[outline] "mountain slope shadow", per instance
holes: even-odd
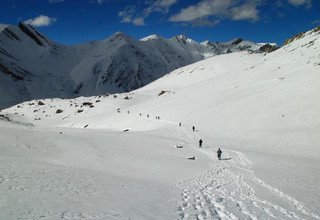
[[[94,41],[72,46],[60,44],[51,40],[26,23],[19,23],[19,25],[10,25],[0,30],[0,86],[0,109],[8,107],[28,100],[51,98],[73,98],[85,96],[103,95],[107,93],[116,93],[129,92],[144,86],[172,71],[179,68],[216,55],[244,50],[243,44],[247,45],[246,50],[252,50],[259,51],[260,45],[249,41],[240,40],[223,43],[199,43],[182,35],[176,36],[170,39],[166,39],[159,36],[152,36],[137,40],[123,33],[118,32],[101,41]]]

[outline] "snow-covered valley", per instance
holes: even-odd
[[[280,49],[269,54],[255,54],[240,52],[216,56],[175,70],[146,86],[129,93],[62,99],[55,98],[28,101],[0,111],[0,195],[0,219],[320,219],[320,172],[320,105],[319,101],[320,65],[320,41],[319,28],[306,33]],[[219,147],[223,150],[221,162],[217,159],[216,152]],[[198,147],[199,139],[203,139],[203,148]],[[193,133],[192,126],[196,128]]]

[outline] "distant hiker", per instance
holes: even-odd
[[[195,132],[195,126],[192,127],[193,132]]]
[[[182,125],[180,121],[179,126],[180,128]]]
[[[221,156],[222,152],[220,148],[219,148],[217,152],[217,156],[219,160],[221,160]]]
[[[120,113],[120,108],[117,108],[117,112]]]
[[[199,141],[199,147],[202,147],[203,140],[201,138]]]
[[[131,112],[127,111],[128,114]]]
[[[149,118],[149,114],[147,114],[147,118]]]
[[[141,116],[142,116],[141,112],[140,115]]]

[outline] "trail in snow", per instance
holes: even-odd
[[[204,144],[209,147],[197,148],[200,137],[197,128],[195,133],[191,131],[192,126],[187,124],[183,124],[177,137],[183,145],[200,151],[213,161],[211,167],[204,173],[200,175],[182,182],[175,185],[182,189],[181,198],[181,203],[177,210],[179,219],[243,219],[258,219],[262,218],[275,219],[320,219],[320,217],[307,209],[303,204],[276,188],[269,185],[262,180],[256,177],[252,169],[252,163],[245,157],[243,153],[229,149],[223,149],[223,156],[220,162],[216,156],[216,147],[209,143]],[[179,122],[168,121],[160,116],[161,120],[157,120],[161,123],[170,124],[175,124],[178,126]],[[154,120],[153,114],[149,114],[150,120]]]
[[[252,163],[241,152],[223,148],[223,159],[230,158],[232,160],[224,160],[218,161],[216,155],[216,148],[213,144],[206,142],[203,148],[197,148],[200,137],[200,131],[192,132],[191,127],[183,122],[183,127],[178,129],[177,140],[184,146],[201,152],[213,161],[210,168],[199,176],[196,176],[174,185],[174,186],[182,189],[181,196],[181,201],[177,209],[177,214],[179,219],[279,219],[320,219],[320,217],[312,212],[306,207],[298,201],[275,187],[269,185],[255,176],[252,167]],[[90,189],[87,185],[73,185],[68,182],[62,185],[63,189],[58,188],[64,180],[59,179],[59,182],[51,184],[46,187],[42,187],[41,190],[52,192],[52,187],[57,187],[57,191],[68,197],[68,193],[82,195],[82,192],[86,196],[91,194]],[[34,185],[30,178],[22,179],[18,179],[16,173],[3,173],[0,177],[0,184],[10,183],[10,190],[20,190],[28,192],[30,185]],[[100,212],[97,215],[93,213],[79,213],[67,211],[59,213],[60,218],[72,219],[77,218],[96,219],[113,218],[118,219],[122,218],[120,214],[112,211]],[[170,126],[174,125],[178,126],[179,122],[175,122],[164,119],[162,116],[160,120],[155,119],[153,115],[149,113],[150,119]],[[91,179],[89,186],[93,186],[104,181]],[[52,171],[49,176],[42,174],[46,181],[51,179]],[[43,215],[35,210],[30,215],[34,216]],[[20,169],[8,169],[8,167],[0,167],[3,170],[22,170]],[[76,182],[77,178],[70,182]],[[57,215],[57,213],[51,213],[51,215]],[[68,173],[69,178],[73,178]],[[31,174],[26,176],[35,176]],[[26,216],[26,213],[20,214]],[[61,175],[57,174],[56,177]]]
[[[199,148],[199,151],[203,152],[207,157],[211,158],[213,162],[210,168],[204,173],[194,178],[182,182],[176,185],[183,189],[182,195],[182,200],[178,210],[179,219],[250,219],[259,219],[263,218],[274,219],[320,219],[320,217],[310,211],[302,204],[290,196],[271,186],[255,176],[251,168],[251,163],[241,152],[224,149],[224,158],[220,162],[216,156],[215,148],[210,147],[208,148]],[[192,147],[196,146],[199,139],[199,134],[195,131],[192,135],[183,128],[185,135],[189,139],[188,144]],[[257,188],[269,194],[269,200],[255,194]]]

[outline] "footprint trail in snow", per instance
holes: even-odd
[[[255,176],[252,170],[250,161],[241,152],[228,150],[224,150],[224,154],[225,158],[233,158],[230,160],[224,160],[218,161],[216,157],[216,148],[202,148],[198,149],[213,161],[211,167],[204,173],[196,177],[177,184],[182,189],[181,198],[181,202],[177,210],[178,219],[272,219],[320,219],[320,217],[310,211],[302,204],[290,196],[271,186]],[[195,146],[196,139],[186,133],[190,140],[188,144]],[[265,192],[268,197],[260,195],[255,194],[257,187],[261,191]]]

